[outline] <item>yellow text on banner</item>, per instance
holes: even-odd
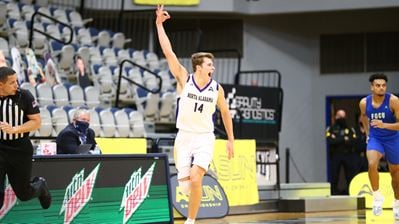
[[[147,143],[146,139],[142,138],[96,138],[96,141],[103,154],[146,154],[147,148]]]
[[[366,203],[366,208],[372,208],[372,204],[373,200],[372,192],[373,192],[370,184],[367,172],[362,172],[355,176],[352,180],[350,184],[349,190],[350,196],[361,196],[365,197]],[[389,173],[385,172],[381,172],[379,175],[379,190],[384,197],[383,208],[392,208],[392,204],[394,200],[394,194],[391,185],[391,177]]]
[[[200,0],[133,0],[133,4],[150,5],[156,5],[160,4],[167,5],[184,6],[197,5],[200,3]]]
[[[256,144],[255,140],[235,140],[234,145],[234,158],[229,160],[228,161],[226,150],[226,140],[216,140],[214,153],[210,168],[212,172],[216,174],[218,182],[221,184],[227,196],[230,206],[247,205],[255,204],[259,202],[258,188],[256,178],[256,159],[255,154],[256,148]]]

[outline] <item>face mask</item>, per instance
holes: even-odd
[[[337,120],[336,118],[336,122],[339,126],[343,127],[346,127],[346,119],[342,118],[338,118]]]
[[[74,123],[76,124],[75,126],[78,131],[82,133],[86,133],[88,128],[89,128],[89,123],[84,121],[78,121],[78,120]]]

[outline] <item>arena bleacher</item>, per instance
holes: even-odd
[[[0,46],[6,57],[8,65],[21,72],[23,77],[19,80],[21,88],[28,89],[37,98],[45,125],[38,131],[34,133],[34,137],[54,137],[71,119],[71,111],[79,107],[88,107],[92,113],[92,124],[98,136],[105,137],[142,137],[155,130],[145,128],[152,127],[158,122],[174,123],[175,92],[172,77],[167,69],[164,61],[160,60],[156,54],[147,49],[137,50],[125,46],[133,40],[126,37],[124,33],[113,30],[108,30],[90,26],[91,18],[83,19],[81,15],[73,5],[67,6],[47,1],[0,1],[1,7],[1,29]],[[75,64],[78,56],[84,61],[84,73],[90,81],[90,85],[86,86],[79,83],[79,71]],[[27,55],[25,49],[31,46],[37,66],[29,62],[32,56]],[[122,106],[118,108],[113,107],[118,88],[118,99]],[[118,87],[118,75],[121,68],[123,76],[131,80],[122,79]],[[134,63],[125,63],[123,67],[118,66],[124,60],[128,60]],[[33,30],[38,30],[33,32],[33,38],[28,37]],[[72,36],[66,24],[72,28]],[[147,92],[157,88],[159,92]],[[130,81],[140,84],[142,87],[135,85]],[[157,78],[162,79],[162,87],[160,82]],[[68,41],[71,35],[73,40]],[[12,48],[16,55],[12,54]],[[43,35],[40,31],[48,34]]]

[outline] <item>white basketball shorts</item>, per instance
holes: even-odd
[[[181,179],[190,176],[190,169],[193,163],[194,164],[204,169],[207,171],[213,156],[214,147],[215,143],[215,138],[214,133],[197,133],[187,132],[179,130],[176,137],[174,146],[175,154],[175,160],[176,168],[178,171],[178,179]]]

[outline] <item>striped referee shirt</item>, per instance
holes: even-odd
[[[29,120],[27,115],[40,113],[39,106],[36,100],[28,90],[19,89],[15,95],[8,96],[4,97],[0,97],[0,121],[4,122],[8,122],[12,127],[19,126],[23,124]],[[29,133],[8,134],[0,130],[0,140],[14,140],[28,137]]]

